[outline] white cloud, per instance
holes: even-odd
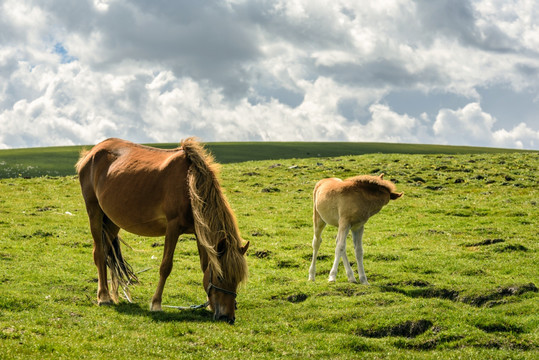
[[[503,129],[494,131],[493,127],[496,121],[491,115],[482,111],[480,104],[476,103],[471,103],[458,110],[441,109],[433,125],[433,130],[435,135],[439,142],[457,145],[462,145],[475,144],[483,146],[488,146],[518,148],[535,148],[539,143],[539,131],[535,131],[522,122],[510,130]]]
[[[458,110],[442,109],[436,118],[433,128],[435,135],[447,142],[462,145],[483,139],[487,136],[490,136],[492,132],[492,127],[495,121],[490,114],[484,113],[478,103],[470,103],[463,108]]]
[[[512,129],[513,130],[508,131],[504,129],[498,130],[493,133],[494,143],[493,145],[501,147],[517,148],[521,148],[536,149],[539,147],[539,131],[531,129],[524,123],[520,123]]]
[[[171,0],[157,2],[134,0],[53,1],[5,0],[0,9],[0,147],[46,146],[96,142],[110,136],[124,137],[136,141],[178,142],[182,137],[196,135],[207,141],[252,140],[325,140],[419,142],[537,148],[539,124],[533,105],[517,119],[506,118],[508,113],[488,113],[481,102],[480,89],[502,87],[516,93],[537,93],[539,89],[539,3],[529,0],[516,0],[509,5],[501,0],[454,1],[392,0],[363,3],[351,0],[322,1],[302,0],[239,0],[199,2]],[[429,115],[413,117],[407,109],[394,110],[384,96],[408,91],[430,94],[449,94],[470,100],[467,106],[440,107]]]

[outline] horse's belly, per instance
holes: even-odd
[[[161,210],[159,205],[150,203],[144,204],[133,201],[133,197],[126,195],[125,197],[121,197],[122,201],[118,201],[117,198],[109,196],[100,196],[99,199],[100,206],[108,218],[120,228],[137,235],[146,236],[161,236],[165,234],[167,225],[167,220],[166,216]]]
[[[126,231],[137,235],[146,236],[162,236],[166,234],[167,221],[165,216],[144,214],[142,211],[138,213],[130,213],[128,217],[126,213],[115,213],[110,211],[105,213],[115,224]]]
[[[141,224],[136,224],[123,227],[123,229],[131,233],[142,236],[147,236],[152,237],[165,235],[166,231],[166,220],[156,220],[149,223]]]
[[[339,212],[337,207],[332,203],[327,202],[323,201],[316,202],[316,210],[324,222],[329,225],[335,226],[339,226]]]

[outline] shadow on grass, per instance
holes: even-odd
[[[150,318],[156,322],[208,322],[213,321],[213,313],[205,309],[188,309],[184,310],[172,309],[168,309],[158,312],[150,311],[147,306],[142,306],[136,303],[120,303],[114,307],[118,313],[137,316],[144,316]]]

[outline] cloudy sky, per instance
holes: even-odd
[[[51,0],[0,0],[0,148],[92,144],[112,136],[139,142],[176,142],[194,134],[204,141],[351,141],[421,143],[539,149],[539,3],[535,0],[280,0]]]

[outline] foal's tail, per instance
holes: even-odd
[[[128,286],[139,281],[131,266],[123,257],[121,252],[120,241],[123,242],[119,236],[111,230],[110,220],[104,215],[102,225],[102,238],[107,267],[110,269],[112,281],[112,296],[116,297],[119,286],[121,286],[128,301],[131,302],[131,298]],[[113,301],[118,302],[117,298]]]

